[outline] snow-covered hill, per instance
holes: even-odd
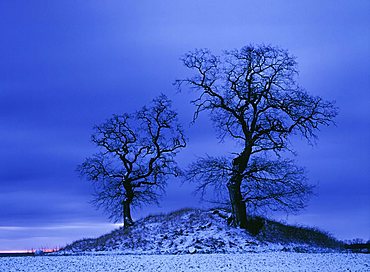
[[[62,255],[67,254],[106,254],[110,253],[123,254],[177,254],[200,253],[234,253],[280,251],[305,252],[318,252],[335,251],[339,249],[340,243],[324,233],[311,229],[288,226],[269,220],[260,220],[261,228],[257,234],[253,235],[246,230],[232,227],[227,224],[227,211],[216,209],[207,211],[192,209],[184,209],[168,214],[149,216],[136,222],[134,226],[127,229],[121,228],[95,239],[86,239],[75,242],[54,254]]]

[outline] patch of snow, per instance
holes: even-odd
[[[195,247],[189,247],[189,250],[188,250],[190,254],[194,254],[196,251]]]

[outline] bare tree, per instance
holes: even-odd
[[[153,100],[151,105],[143,108],[137,112],[132,114],[115,115],[102,124],[95,127],[95,132],[92,136],[92,142],[100,148],[102,151],[87,159],[78,167],[78,171],[95,185],[95,197],[94,202],[98,208],[103,208],[108,213],[110,218],[116,222],[123,217],[124,227],[132,226],[131,206],[154,202],[157,202],[158,195],[165,186],[168,175],[178,176],[181,172],[175,161],[175,157],[179,150],[185,147],[186,143],[183,131],[178,121],[176,112],[171,109],[171,102],[164,94]]]
[[[232,209],[234,225],[246,228],[247,222],[246,205],[256,206],[265,205],[275,208],[297,209],[303,207],[306,197],[313,189],[305,182],[304,171],[289,160],[280,159],[281,151],[292,150],[289,139],[293,135],[301,135],[310,142],[316,138],[316,133],[320,126],[331,124],[338,111],[331,102],[325,101],[321,97],[309,95],[294,81],[297,74],[297,62],[286,50],[269,46],[257,46],[249,45],[238,50],[228,51],[221,56],[212,55],[208,49],[191,51],[182,59],[185,66],[195,71],[195,76],[176,82],[180,86],[184,83],[190,85],[199,95],[192,102],[195,106],[194,122],[202,111],[208,111],[217,130],[218,137],[222,140],[227,136],[240,144],[240,151],[231,158],[215,158],[209,157],[201,159],[191,165],[188,175],[190,179],[201,179],[201,190],[212,184],[224,184],[221,179],[225,180]]]

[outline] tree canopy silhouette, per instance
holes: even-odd
[[[226,51],[220,56],[214,55],[208,49],[197,50],[187,53],[182,60],[184,65],[195,72],[194,76],[177,81],[179,87],[184,83],[190,86],[198,95],[192,102],[195,106],[194,122],[202,111],[209,111],[219,138],[229,137],[239,144],[241,152],[224,157],[207,157],[199,159],[190,166],[187,178],[200,182],[198,189],[203,192],[210,184],[222,190],[227,188],[232,210],[234,224],[241,227],[247,227],[246,206],[267,206],[274,209],[296,210],[303,207],[313,188],[306,181],[303,169],[295,165],[293,161],[281,158],[281,153],[292,149],[289,139],[294,135],[300,135],[310,142],[316,138],[316,133],[321,126],[326,126],[332,123],[337,111],[333,103],[316,96],[312,96],[302,89],[296,81],[297,69],[297,61],[285,50],[270,46],[259,46],[249,45],[238,50]]]
[[[177,113],[171,109],[171,102],[164,94],[153,100],[151,104],[132,114],[115,115],[102,124],[95,127],[92,142],[99,148],[100,152],[88,158],[78,167],[78,171],[95,185],[95,195],[94,202],[98,208],[102,208],[108,213],[110,218],[117,222],[123,217],[124,227],[132,226],[133,222],[131,215],[131,206],[146,203],[156,202],[160,191],[164,188],[168,174],[176,176],[181,172],[175,161],[175,157],[179,150],[186,146],[183,130],[177,119]]]

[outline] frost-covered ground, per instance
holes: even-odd
[[[229,254],[160,255],[101,255],[79,256],[50,256],[28,257],[11,257],[0,258],[0,272],[46,272],[67,271],[102,272],[108,271],[112,272],[133,271],[137,272],[144,271],[160,271],[165,272],[186,271],[188,272],[221,271],[225,272],[252,271],[333,271],[337,272],[344,271],[370,271],[370,255],[366,254],[324,253],[315,253],[269,252],[265,253]]]
[[[166,214],[149,216],[136,222],[134,226],[127,229],[120,228],[110,233],[94,239],[84,239],[73,243],[56,253],[56,255],[77,255],[104,252],[110,252],[116,254],[129,254],[138,255],[143,254],[156,255],[161,254],[216,253],[230,254],[275,251],[284,251],[306,253],[338,252],[340,244],[325,234],[314,230],[288,226],[273,222],[266,223],[258,235],[252,235],[246,230],[232,227],[227,224],[227,214],[220,210],[207,211],[192,209],[186,209]]]
[[[191,271],[213,272],[222,271],[226,272],[251,271],[370,271],[370,254],[352,254],[346,253],[341,243],[328,235],[314,229],[290,226],[268,220],[264,220],[257,235],[246,230],[232,227],[227,224],[228,215],[226,211],[218,209],[207,211],[192,209],[184,209],[167,214],[149,216],[136,222],[134,226],[127,229],[120,228],[98,238],[84,239],[75,242],[54,253],[45,256],[0,258],[0,272],[31,272],[82,271],[91,272],[108,271],[112,272],[119,271],[161,271],[166,272]]]

